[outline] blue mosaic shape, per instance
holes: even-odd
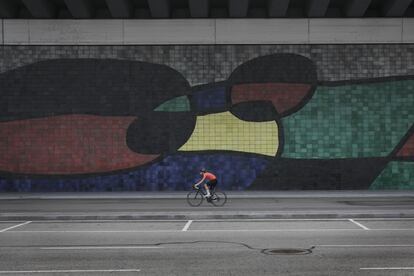
[[[258,176],[264,171],[271,161],[267,158],[253,155],[235,155],[232,153],[223,153],[201,154],[193,153],[195,154],[180,154],[168,156],[162,160],[149,166],[132,171],[120,173],[119,174],[72,178],[48,178],[50,179],[30,178],[10,179],[0,178],[0,192],[87,192],[122,191],[164,191],[187,190],[200,179],[199,172],[200,168],[205,168],[213,173],[218,177],[219,187],[225,190],[243,190],[249,187]]]
[[[207,112],[211,110],[224,109],[227,105],[226,91],[225,87],[216,87],[208,89],[194,92],[192,95],[192,102],[193,106],[197,112]]]

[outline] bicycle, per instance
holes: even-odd
[[[192,189],[187,195],[187,202],[190,206],[195,207],[200,206],[204,200],[206,194],[203,190],[203,189],[192,187]],[[215,206],[221,207],[225,205],[227,201],[227,196],[224,192],[215,188],[211,190],[210,191],[211,197],[206,199],[207,202],[214,205]]]

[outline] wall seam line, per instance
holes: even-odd
[[[125,19],[122,19],[122,45],[125,45]]]
[[[217,19],[214,19],[214,45],[217,45],[217,34],[216,30],[217,28],[217,24],[216,26]]]
[[[1,19],[2,31],[2,43],[3,47],[5,45],[4,41],[5,43],[4,34],[4,19]]]
[[[26,20],[27,24],[28,34],[28,45],[32,44],[31,43],[30,29],[30,25],[31,25],[29,21],[30,20]]]

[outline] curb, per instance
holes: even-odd
[[[410,190],[404,191],[354,191],[313,191],[309,192],[305,191],[296,191],[292,192],[286,191],[254,191],[248,192],[226,191],[228,197],[234,199],[254,199],[273,198],[277,199],[306,198],[330,198],[334,199],[339,198],[407,198],[414,198],[414,191]],[[133,192],[127,193],[123,192],[118,193],[114,192],[100,193],[44,193],[0,193],[0,200],[46,200],[53,199],[66,200],[115,199],[182,199],[186,198],[188,191],[183,191],[181,192]]]

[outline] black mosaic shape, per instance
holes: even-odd
[[[229,78],[230,85],[245,83],[270,83],[274,82],[289,83],[304,83],[316,85],[317,81],[317,74],[316,67],[313,61],[303,56],[295,54],[281,53],[283,54],[277,54],[262,56],[256,58],[248,61],[238,66],[232,73]]]
[[[130,149],[138,153],[147,154],[161,154],[174,152],[188,140],[194,130],[196,122],[196,118],[194,114],[190,112],[154,112],[132,122],[127,131],[127,144]]]
[[[273,161],[261,175],[257,177],[253,184],[248,188],[252,190],[351,190],[368,189],[377,176],[381,173],[389,161],[389,158],[361,158],[324,160],[316,159],[294,159],[278,158]]]
[[[238,118],[245,121],[256,122],[272,121],[277,119],[278,115],[271,101],[251,101],[249,102],[243,102],[232,106],[230,112]]]
[[[0,74],[0,121],[41,117],[65,114],[88,114],[108,116],[121,116],[146,114],[165,101],[178,96],[190,94],[191,89],[186,79],[179,73],[168,66],[136,61],[108,59],[58,59],[41,61]]]

